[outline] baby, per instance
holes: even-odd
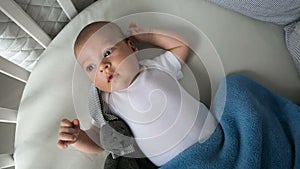
[[[149,29],[138,27],[135,23],[131,23],[128,30],[128,35],[133,39],[126,38],[120,29],[116,24],[108,22],[94,22],[85,27],[80,33],[77,38],[74,47],[75,56],[78,62],[97,88],[103,92],[103,100],[105,100],[113,111],[127,123],[136,139],[137,143],[143,152],[152,162],[158,166],[162,166],[180,153],[199,141],[202,142],[209,137],[209,132],[204,129],[204,123],[209,113],[208,109],[184,90],[178,81],[182,76],[181,67],[188,57],[189,51],[188,43],[181,37],[177,34],[168,31],[155,29]],[[72,121],[63,118],[59,131],[58,146],[61,148],[65,148],[70,145],[84,152],[91,153],[99,153],[105,150],[94,142],[89,133],[92,132],[98,134],[102,124],[98,124],[93,120],[92,127],[87,131],[81,131],[78,118]],[[151,59],[138,61],[137,56],[138,49],[134,44],[132,39],[139,42],[148,43],[166,50],[166,52]]]

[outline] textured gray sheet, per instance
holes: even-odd
[[[297,23],[295,23],[295,22],[289,25],[284,28],[285,32],[286,40],[286,44],[288,49],[291,54],[294,61],[296,65],[299,77],[300,77],[300,21]]]
[[[212,2],[225,8],[227,8],[243,14],[250,17],[260,20],[274,23],[282,25],[286,25],[297,20],[300,16],[300,1],[298,0],[209,0],[207,1]]]

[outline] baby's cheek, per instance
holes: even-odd
[[[104,78],[99,75],[96,76],[95,75],[92,81],[96,86],[101,85],[102,82],[103,84],[103,82],[102,78]]]
[[[106,77],[102,76],[98,76],[100,75],[96,76],[92,82],[93,82],[98,89],[102,89],[106,87],[107,86],[105,86],[107,82],[106,81]]]

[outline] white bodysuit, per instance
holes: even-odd
[[[136,139],[138,144],[145,155],[157,166],[161,166],[192,145],[209,137],[202,133],[200,137],[203,126],[209,112],[205,105],[195,99],[179,84],[178,79],[182,78],[181,65],[175,56],[168,51],[163,54],[155,58],[140,61],[141,68],[141,72],[135,80],[128,88],[114,92],[105,94],[105,99],[108,103],[113,111],[125,121],[131,129]]]

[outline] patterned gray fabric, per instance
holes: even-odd
[[[10,61],[16,64],[29,71],[33,71],[32,70],[39,59],[40,54],[44,51],[43,47],[40,45],[31,37],[16,24],[0,11],[0,55]],[[55,37],[58,32],[69,22],[69,20],[59,5],[56,0],[15,0],[18,5],[36,22],[51,38]]]
[[[297,24],[296,22],[289,25],[284,28],[285,32],[286,40],[286,44],[288,49],[291,54],[295,64],[296,65],[299,77],[300,77],[300,20]]]
[[[124,122],[119,120],[115,120],[115,121],[108,122],[107,124],[102,126],[100,132],[100,140],[101,144],[105,150],[109,151],[114,159],[120,156],[132,156],[131,152],[136,154],[135,150],[136,150],[135,146],[137,146],[133,137],[131,137],[132,135],[129,128],[125,125],[124,126]]]
[[[39,44],[16,24],[0,11],[0,55],[10,61],[31,72],[35,65],[39,59],[40,54],[44,51],[44,48]],[[53,39],[69,21],[69,20],[56,0],[14,0],[35,22]],[[72,0],[76,8],[80,11],[95,1],[96,0]]]
[[[32,19],[36,21],[39,26],[52,38],[56,36],[59,31],[69,22],[69,20],[58,3],[57,0],[15,0],[20,6]]]
[[[295,21],[300,17],[300,1],[298,0],[208,0],[208,1],[216,4],[228,9],[230,9],[250,17],[260,20],[274,23],[282,25],[285,25]]]
[[[113,158],[115,158],[133,153],[137,155],[136,153],[140,153],[139,151],[135,151],[138,147],[133,137],[129,127],[127,126],[125,122],[115,115],[113,113],[109,108],[109,106],[105,103],[101,97],[101,93],[99,93],[96,87],[92,84],[90,88],[89,101],[89,109],[91,117],[96,121],[99,126],[101,126],[100,135],[100,141],[102,146],[108,151],[112,154]]]
[[[89,92],[88,105],[90,114],[93,119],[99,126],[104,126],[102,125],[106,124],[106,123],[102,114],[100,102],[98,95],[97,89],[94,84],[91,84]]]
[[[31,71],[35,65],[38,60],[38,58],[43,51],[45,49],[40,45],[31,37],[17,25],[11,20],[3,13],[0,10],[0,56],[1,56],[10,61],[29,71]]]

